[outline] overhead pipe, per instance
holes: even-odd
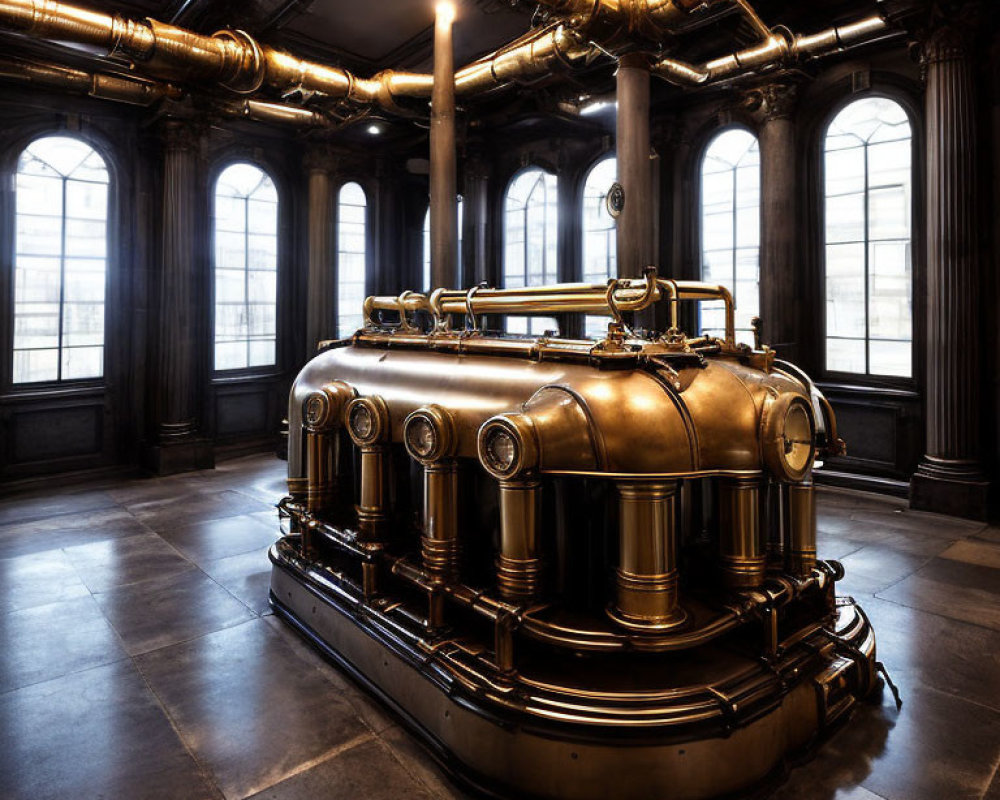
[[[890,30],[882,16],[874,15],[855,22],[830,28],[814,34],[803,35],[782,31],[770,31],[762,41],[752,46],[699,65],[687,63],[667,57],[654,62],[652,74],[679,85],[688,86],[707,84],[753,72],[762,68],[787,64],[799,59],[823,56],[842,51],[851,46],[877,40]]]
[[[147,107],[163,99],[180,100],[186,95],[181,89],[169,83],[91,72],[54,65],[43,64],[15,59],[0,59],[0,80],[4,79],[83,94],[96,98]],[[219,100],[212,98],[211,109],[226,116],[247,118],[264,122],[299,125],[306,127],[329,127],[335,123],[322,114],[305,108],[278,103],[270,103],[251,99]]]
[[[458,285],[457,264],[457,177],[455,123],[455,79],[453,63],[452,25],[455,11],[454,6],[447,2],[440,2],[436,8],[433,66],[434,74],[430,124],[430,256],[431,282],[434,287],[454,287]]]
[[[178,88],[166,83],[160,83],[140,79],[95,73],[59,66],[42,64],[16,59],[0,59],[0,78],[84,94],[95,98],[112,100],[140,106],[149,106],[164,98],[179,99],[183,94]]]
[[[266,86],[288,95],[298,92],[308,99],[314,95],[366,105],[376,104],[392,109],[399,97],[431,98],[434,81],[432,75],[386,70],[366,79],[343,69],[305,60],[257,41],[245,31],[223,30],[208,36],[151,19],[136,20],[48,0],[0,0],[0,27],[42,38],[93,46],[130,59],[151,76],[173,80],[213,80],[236,92],[250,94]],[[456,73],[456,92],[461,95],[472,94],[517,80],[543,75],[561,65],[573,65],[583,58],[595,55],[598,50],[577,40],[565,28],[555,27],[540,33],[534,31],[488,58],[473,63]]]

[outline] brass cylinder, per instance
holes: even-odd
[[[724,580],[727,586],[733,589],[753,588],[760,585],[764,580],[766,568],[766,555],[760,522],[760,493],[758,479],[720,479],[718,484],[720,561]]]
[[[787,560],[786,565],[789,572],[795,575],[805,577],[811,573],[816,563],[816,521],[815,488],[811,480],[796,484],[789,484],[785,487],[783,515],[785,548]]]
[[[501,550],[497,560],[497,585],[502,598],[518,602],[529,601],[537,596],[540,588],[541,562],[538,552],[538,523],[540,516],[540,485],[537,481],[523,480],[500,483]]]
[[[615,605],[610,611],[611,617],[623,625],[645,628],[662,628],[675,626],[683,622],[687,615],[679,604],[675,510],[677,481],[647,481],[618,483],[620,523],[620,557],[616,575],[617,592]]]
[[[452,460],[425,465],[424,470],[423,493],[423,524],[422,551],[424,567],[431,574],[445,581],[453,581],[457,577],[459,551],[458,528],[458,475],[457,464]]]
[[[328,506],[333,498],[335,481],[336,433],[323,433],[307,431],[306,436],[306,463],[307,467],[306,492],[306,502],[307,510],[314,513]],[[294,493],[292,486],[293,479],[289,479],[289,489]]]
[[[388,486],[389,452],[387,447],[381,445],[361,446],[360,486],[359,501],[355,506],[358,515],[359,535],[362,540],[372,542],[381,540],[388,518]]]

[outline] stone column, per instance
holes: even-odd
[[[205,346],[211,352],[212,344],[202,323],[207,296],[207,276],[199,269],[208,250],[209,231],[206,223],[200,178],[200,129],[187,119],[167,118],[161,124],[163,155],[161,242],[159,273],[154,281],[158,288],[155,372],[152,376],[153,442],[147,450],[147,466],[160,475],[215,466],[211,443],[199,435],[200,422],[198,404],[202,371],[198,366]]]
[[[796,162],[796,130],[793,118],[797,97],[797,87],[793,84],[781,82],[768,85],[754,91],[751,96],[759,123],[759,143],[761,166],[760,205],[761,218],[760,259],[760,314],[763,324],[763,341],[775,349],[780,357],[797,363],[801,359],[799,313],[803,306],[801,299],[803,292],[798,242],[801,229],[799,173]]]
[[[978,519],[987,517],[989,486],[984,470],[982,444],[984,437],[981,392],[983,367],[980,343],[982,328],[978,203],[981,196],[979,178],[982,167],[978,160],[973,26],[966,20],[950,20],[932,30],[924,41],[927,199],[926,211],[927,291],[927,330],[926,455],[910,483],[910,507]]]
[[[489,166],[485,160],[477,155],[467,158],[464,168],[463,210],[462,229],[462,251],[459,255],[461,287],[467,288],[487,279],[487,245]]]
[[[328,147],[318,144],[306,152],[304,165],[308,178],[308,262],[306,313],[306,351],[303,355],[305,360],[315,355],[318,341],[336,337],[335,300],[335,249],[333,199],[331,174],[335,169],[335,162]]]

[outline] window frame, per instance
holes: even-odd
[[[279,171],[270,164],[247,153],[230,151],[214,164],[209,176],[207,188],[209,214],[208,249],[209,273],[208,333],[205,356],[211,382],[224,383],[228,381],[273,376],[283,372],[283,323],[284,317],[282,283],[284,273],[285,245],[283,233],[287,202]],[[215,248],[216,228],[214,223],[218,180],[228,168],[238,164],[246,164],[261,170],[271,181],[277,195],[276,224],[276,252],[275,341],[275,359],[273,364],[219,370],[215,365],[216,300],[215,261]]]
[[[693,210],[695,235],[693,244],[695,253],[696,275],[695,280],[704,281],[704,256],[705,250],[703,245],[704,223],[704,189],[703,184],[704,166],[709,150],[718,137],[729,131],[736,130],[744,131],[753,137],[758,149],[758,230],[757,257],[758,317],[761,311],[763,295],[761,284],[763,225],[764,210],[762,200],[763,168],[763,160],[760,154],[760,132],[742,121],[734,121],[727,124],[713,127],[703,135],[698,152],[698,157],[693,164],[696,204]],[[734,185],[734,192],[732,221],[734,229],[732,252],[734,257],[732,279],[734,284],[732,290],[735,305],[737,301],[736,272],[736,234],[735,229],[737,217]],[[692,311],[695,335],[701,335],[702,327],[702,307],[700,303]],[[737,340],[740,340],[739,332],[748,333],[749,329],[736,327]]]
[[[4,252],[6,263],[0,277],[0,303],[7,312],[7,321],[0,329],[0,371],[0,396],[11,398],[53,393],[70,394],[106,392],[117,379],[118,327],[122,324],[112,309],[119,307],[118,286],[122,249],[119,166],[112,147],[100,137],[76,130],[39,126],[12,140],[5,152],[0,173],[3,178],[4,191],[0,193],[0,207],[3,213],[0,222],[0,234],[6,237]],[[61,378],[29,382],[13,382],[15,326],[14,306],[16,295],[16,228],[17,206],[16,181],[19,161],[24,152],[35,142],[47,138],[66,138],[75,139],[93,150],[102,160],[108,175],[107,193],[104,303],[103,360],[101,376],[81,378]]]
[[[812,220],[807,220],[811,234],[811,247],[816,283],[812,293],[817,309],[817,321],[811,343],[814,371],[820,382],[831,386],[880,388],[913,392],[924,384],[926,369],[923,356],[925,341],[925,241],[919,232],[924,230],[924,132],[920,104],[914,94],[902,86],[877,81],[873,78],[871,87],[863,91],[851,92],[849,81],[838,86],[841,90],[814,120],[810,144],[810,158],[813,180],[809,188],[810,206],[813,210]],[[910,127],[910,148],[911,206],[910,210],[912,370],[909,377],[828,370],[826,364],[827,315],[826,308],[826,263],[825,140],[830,125],[837,115],[853,102],[868,98],[885,98],[898,104],[906,114]]]

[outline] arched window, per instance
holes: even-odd
[[[62,136],[50,136],[34,140],[20,155],[17,165],[15,196],[16,233],[15,238],[14,325],[12,382],[17,383],[99,378],[104,375],[105,302],[107,275],[107,232],[109,174],[105,162],[95,150],[78,139]]]
[[[511,182],[506,192],[504,214],[504,242],[503,279],[504,287],[514,288],[543,285],[557,281],[557,176],[536,167],[521,172]],[[507,330],[514,333],[542,334],[547,330],[558,330],[557,320],[549,317],[507,317]]]
[[[583,251],[583,281],[589,283],[601,283],[617,275],[615,222],[606,208],[605,198],[616,178],[616,160],[613,155],[599,161],[590,169],[584,184],[582,216]],[[608,318],[600,316],[586,316],[585,321],[585,335],[590,338],[602,338],[606,335]]]
[[[911,128],[907,114],[897,102],[883,97],[868,97],[854,101],[838,113],[827,128],[824,143],[826,367],[830,371],[906,377],[912,376],[912,302],[911,213],[912,201]]]
[[[431,262],[430,239],[430,208],[429,205],[423,221],[423,245],[422,278],[421,289],[426,292],[438,287],[431,287]],[[461,268],[462,258],[463,204],[463,198],[460,194],[457,199],[457,240],[458,262],[459,269]]]
[[[736,327],[739,341],[752,342],[750,322],[759,312],[760,174],[760,162],[757,138],[745,129],[730,128],[715,135],[706,149],[701,169],[701,274],[704,281],[725,285],[732,293],[736,308]],[[701,332],[720,337],[724,332],[724,308],[722,303],[701,303]]]
[[[214,201],[214,369],[220,371],[268,366],[276,364],[277,303],[278,197],[274,183],[262,169],[250,163],[235,163],[223,170],[216,181]]]
[[[349,336],[361,327],[363,319],[363,304],[365,297],[366,269],[366,195],[359,183],[351,182],[341,186],[338,198],[338,231],[337,246],[338,250],[337,273],[337,334],[339,338]]]

